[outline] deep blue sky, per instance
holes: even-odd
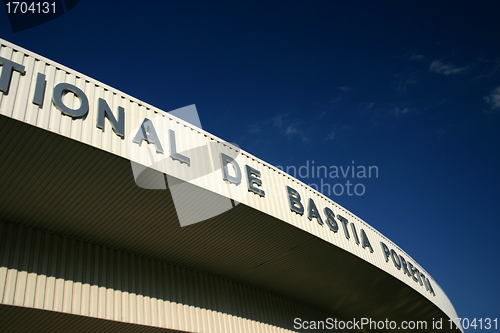
[[[365,185],[366,192],[363,196],[329,195],[336,201],[375,227],[406,251],[433,276],[450,298],[461,318],[500,318],[499,258],[500,112],[500,3],[496,1],[310,1],[270,4],[265,1],[230,2],[180,1],[107,1],[81,0],[77,6],[62,17],[28,30],[12,34],[5,11],[0,11],[0,37],[72,68],[166,111],[195,103],[204,129],[275,165],[298,167],[312,161],[317,165],[346,167],[351,165],[378,166],[378,178],[348,180]],[[332,185],[347,182],[342,179],[323,179]],[[320,183],[319,178],[307,178],[305,183]]]

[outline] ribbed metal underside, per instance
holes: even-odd
[[[81,143],[11,119],[0,115],[0,219],[64,235],[206,272],[275,293],[329,312],[340,318],[371,318],[375,320],[429,320],[442,317],[448,320],[445,314],[419,293],[376,267],[341,249],[293,226],[242,204],[212,219],[184,228],[180,227],[169,190],[144,190],[135,185],[129,161]],[[0,316],[12,309],[2,306]]]
[[[182,331],[125,323],[114,321],[63,313],[52,311],[34,309],[0,304],[0,325],[2,332],[17,333],[32,332],[43,333],[64,332],[78,333],[99,332],[141,333],[181,333]]]

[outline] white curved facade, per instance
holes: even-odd
[[[324,319],[329,317],[349,319],[365,315],[387,318],[407,300],[417,304],[415,309],[401,311],[394,319],[400,322],[408,311],[414,320],[429,320],[434,316],[441,316],[446,320],[458,317],[451,303],[436,281],[405,252],[364,221],[323,195],[280,170],[201,129],[88,77],[0,39],[1,83],[0,102],[3,154],[10,163],[2,172],[10,175],[1,186],[5,197],[1,208],[0,289],[0,304],[45,310],[167,329],[195,332],[295,332],[293,318]],[[135,186],[130,159],[160,172],[151,176],[149,190]],[[396,294],[381,300],[383,285]],[[347,277],[358,269],[367,276],[353,276],[352,286]],[[125,211],[134,205],[145,208],[141,213]],[[196,190],[215,199],[198,200]],[[163,199],[162,184],[169,188],[170,196]],[[119,214],[120,218],[113,227],[105,224]],[[158,174],[168,174],[170,178],[159,183]],[[359,305],[364,299],[373,311]],[[60,100],[61,90],[72,91]],[[11,307],[2,307],[3,314],[13,311]],[[148,133],[141,132],[141,127],[149,124]],[[80,199],[103,195],[100,200]],[[297,271],[306,270],[293,278],[294,266]],[[69,319],[58,319],[63,328]],[[328,286],[330,279],[340,288]],[[137,326],[119,328],[134,331]],[[377,299],[382,310],[376,313]],[[194,187],[175,187],[187,183]],[[28,166],[36,161],[35,171]],[[341,290],[347,287],[344,301]],[[208,222],[195,223],[211,217]],[[51,173],[59,165],[61,170]]]

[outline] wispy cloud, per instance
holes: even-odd
[[[412,54],[409,59],[411,61],[416,61],[425,60],[425,56],[417,54]]]
[[[285,136],[289,139],[290,139],[295,136],[300,138],[303,142],[310,142],[310,138],[306,133],[307,131],[300,127],[299,126],[299,125],[295,123],[287,126],[284,132]]]
[[[409,75],[410,76],[401,74],[396,75],[397,81],[396,80],[397,83],[396,90],[403,93],[406,93],[409,86],[413,85],[417,83],[417,76],[414,72],[413,74]]]
[[[429,69],[431,72],[435,72],[437,73],[446,75],[459,74],[465,71],[467,67],[458,67],[449,63],[444,63],[439,60],[434,60],[430,65]]]
[[[476,74],[472,79],[474,81],[488,79],[490,79],[497,74],[500,70],[500,58],[493,59],[488,59],[480,58],[476,65],[477,69]]]
[[[286,136],[287,135],[292,135],[298,133],[298,130],[296,126],[294,125],[288,125],[285,131]]]
[[[393,114],[397,116],[407,114],[411,112],[409,108],[408,107],[400,108],[399,106],[395,106],[389,111]]]
[[[253,123],[255,124],[250,124],[247,131],[252,134],[255,134],[260,132],[260,126],[261,125]]]
[[[439,101],[433,104],[427,106],[423,108],[423,111],[426,111],[434,109],[443,105],[449,102],[446,98],[444,98]]]
[[[297,119],[291,119],[289,111],[285,113],[281,113],[274,116],[270,119],[270,122],[274,127],[273,131],[280,134],[284,136],[288,139],[292,139],[292,137],[296,137],[300,138],[304,142],[309,142],[310,140],[308,133],[311,131],[304,127],[301,121]]]
[[[273,117],[272,119],[274,126],[275,126],[279,128],[283,127],[284,119],[290,114],[288,113],[282,113]]]
[[[350,87],[346,86],[342,86],[338,88],[344,92],[349,92],[353,89]]]
[[[331,130],[327,135],[325,138],[325,141],[331,141],[335,139],[335,131],[333,130]]]
[[[500,86],[499,86],[491,92],[490,95],[483,97],[484,101],[488,104],[490,105],[492,111],[496,111],[500,109]]]

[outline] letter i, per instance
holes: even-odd
[[[43,103],[44,99],[46,85],[45,74],[39,73],[38,72],[36,83],[35,90],[32,103],[39,106],[39,107],[43,107]]]

